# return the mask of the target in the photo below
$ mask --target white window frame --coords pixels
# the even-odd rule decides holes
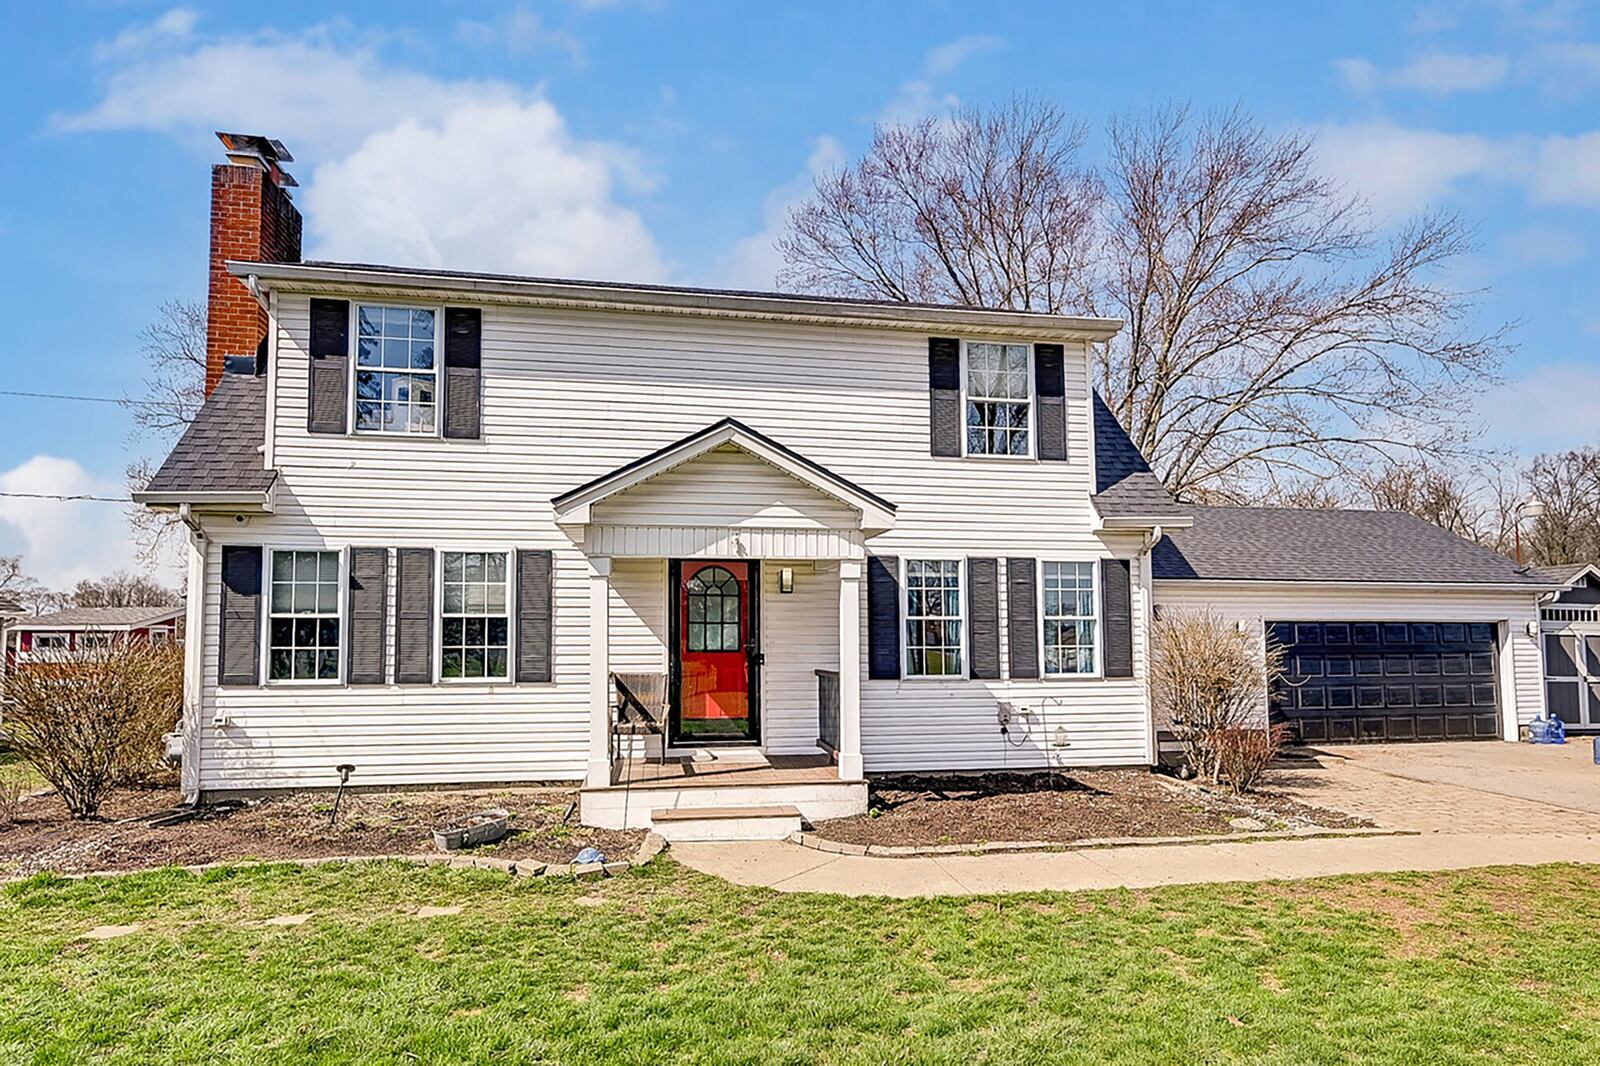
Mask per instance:
[[[363,301],[352,299],[350,303],[347,331],[349,339],[346,352],[348,370],[347,399],[348,435],[400,440],[408,439],[427,440],[442,440],[445,403],[444,343],[444,305],[432,306],[401,301],[387,302],[381,300]],[[362,306],[390,309],[431,311],[434,315],[435,329],[435,363],[433,372],[435,379],[435,425],[432,433],[401,432],[358,428],[357,415],[357,377],[362,368],[359,363],[359,313]],[[388,372],[400,373],[397,369]]]
[[[101,630],[95,631],[85,630],[78,634],[78,645],[77,650],[82,651],[89,650],[90,648],[103,649],[112,647],[114,642],[114,635],[112,631]]]
[[[960,399],[961,453],[964,458],[1009,461],[1034,460],[1037,455],[1037,384],[1033,343],[1010,339],[961,339],[960,376],[961,380]],[[1021,345],[1026,351],[1027,415],[1027,452],[1023,454],[1004,454],[985,452],[972,452],[969,448],[968,426],[966,410],[969,402],[969,344]],[[1017,402],[983,398],[980,402]]]
[[[971,675],[970,644],[970,622],[967,615],[968,597],[967,559],[963,556],[913,553],[901,556],[899,567],[899,635],[901,679],[919,682],[955,682],[969,680]],[[909,565],[913,562],[957,563],[958,580],[958,614],[954,617],[961,625],[961,672],[953,674],[911,673],[907,626],[911,618],[909,611],[909,589],[907,579]]]
[[[30,646],[27,654],[30,658],[49,653],[68,653],[71,649],[71,640],[69,631],[35,631],[30,633]],[[60,644],[42,648],[40,641],[45,639],[52,640],[59,640]]]
[[[1102,617],[1101,582],[1101,568],[1099,559],[1041,558],[1036,562],[1036,616],[1040,678],[1052,681],[1094,680],[1103,678],[1104,621]],[[1045,603],[1045,567],[1046,563],[1061,565],[1072,564],[1090,566],[1090,589],[1092,613],[1089,617],[1094,622],[1094,641],[1092,670],[1087,672],[1049,673],[1046,668]],[[1063,616],[1078,620],[1078,616]]]
[[[345,684],[348,632],[349,553],[347,548],[331,546],[263,546],[262,603],[259,676],[263,687],[337,687]],[[339,640],[337,654],[338,671],[335,678],[271,678],[271,626],[274,615],[272,609],[272,562],[274,554],[280,552],[300,552],[335,553],[338,559],[338,606]]]
[[[508,685],[513,684],[516,674],[517,620],[517,605],[514,597],[515,585],[516,550],[508,547],[475,545],[435,549],[434,627],[433,648],[433,672],[435,683],[444,685],[481,686]],[[444,555],[462,553],[500,554],[506,557],[507,668],[506,677],[468,677],[446,678],[442,674],[444,613],[443,609]]]

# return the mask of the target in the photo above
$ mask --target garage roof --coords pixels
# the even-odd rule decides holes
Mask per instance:
[[[1380,511],[1192,506],[1193,527],[1171,530],[1153,552],[1153,578],[1160,580],[1195,580],[1407,584],[1527,586],[1531,590],[1555,587],[1549,578],[1518,567],[1508,558],[1407,513]]]

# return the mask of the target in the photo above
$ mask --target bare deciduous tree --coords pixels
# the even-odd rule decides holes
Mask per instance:
[[[156,319],[139,334],[146,365],[142,396],[126,403],[133,416],[135,438],[152,438],[164,449],[193,421],[206,396],[204,387],[207,352],[207,307],[201,302],[169,299],[158,307]],[[142,563],[154,567],[180,528],[174,516],[134,504],[127,510],[127,519]],[[125,469],[125,482],[130,493],[144,490],[154,473],[157,465],[144,457],[131,461]]]
[[[171,607],[180,605],[181,600],[177,593],[150,578],[125,571],[120,571],[99,580],[86,579],[79,582],[70,594],[73,607]]]
[[[1408,513],[1468,539],[1482,541],[1491,536],[1489,519],[1494,510],[1483,502],[1484,492],[1475,490],[1464,475],[1455,475],[1436,465],[1417,460],[1392,464],[1376,472],[1362,473],[1360,480],[1373,508]]]
[[[788,264],[779,281],[790,288],[907,301],[955,302],[1022,310],[1096,313],[1122,318],[1127,326],[1102,354],[1098,375],[1102,394],[1174,492],[1225,500],[1254,499],[1286,480],[1326,477],[1376,462],[1451,455],[1463,449],[1460,419],[1474,390],[1493,378],[1504,346],[1503,331],[1476,332],[1465,325],[1471,298],[1447,287],[1437,276],[1471,245],[1467,228],[1450,214],[1425,214],[1385,236],[1360,204],[1319,173],[1309,135],[1268,133],[1237,111],[1201,117],[1175,107],[1111,125],[1108,158],[1098,174],[1079,162],[1083,132],[1051,105],[1024,100],[905,128],[880,128],[866,156],[852,168],[819,178],[813,198],[794,210],[779,246]]]
[[[813,199],[795,209],[778,246],[788,264],[780,276],[783,286],[809,292],[877,297],[890,300],[1051,311],[1081,302],[1093,236],[1093,218],[1103,198],[1098,180],[1078,162],[1086,131],[1053,105],[1021,100],[991,112],[968,108],[948,122],[928,119],[913,125],[879,127],[866,157],[854,166],[817,179]]]
[[[1541,565],[1600,562],[1600,448],[1589,447],[1538,456],[1531,462],[1526,477],[1533,496],[1544,505],[1544,513],[1534,520],[1530,536],[1525,541],[1527,561]]]
[[[156,319],[140,333],[140,346],[147,362],[141,397],[129,405],[136,428],[148,434],[169,439],[191,423],[205,399],[204,384],[207,350],[207,309],[205,303],[174,299],[159,304]]]

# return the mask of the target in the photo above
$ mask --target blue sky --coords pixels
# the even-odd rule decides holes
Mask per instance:
[[[228,128],[280,137],[296,155],[308,255],[566,275],[766,287],[777,264],[770,238],[813,171],[857,155],[877,122],[907,119],[1022,92],[1054,99],[1097,127],[1108,116],[1168,101],[1245,109],[1272,128],[1317,130],[1325,168],[1392,220],[1433,205],[1457,210],[1479,223],[1481,251],[1457,266],[1454,283],[1484,290],[1483,322],[1517,321],[1507,383],[1482,410],[1490,441],[1525,453],[1600,441],[1600,16],[1579,3],[1447,2],[1396,5],[944,3],[765,4],[679,0],[548,0],[526,3],[169,5],[106,1],[10,6],[0,16],[0,99],[0,302],[9,324],[0,351],[0,389],[119,396],[138,391],[137,335],[162,299],[204,296],[211,129]],[[127,457],[157,446],[129,440],[130,422],[116,406],[0,397],[0,492],[118,492]],[[24,551],[38,576],[59,584],[131,561],[117,506],[0,498],[0,552]]]

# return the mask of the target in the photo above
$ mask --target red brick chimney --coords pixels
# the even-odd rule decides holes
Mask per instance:
[[[208,396],[223,375],[230,359],[242,357],[254,360],[267,334],[267,314],[241,281],[227,271],[226,261],[298,262],[301,257],[302,219],[287,190],[297,183],[279,164],[294,161],[281,142],[257,136],[218,132],[229,162],[213,166],[212,183],[208,308],[206,390]]]

